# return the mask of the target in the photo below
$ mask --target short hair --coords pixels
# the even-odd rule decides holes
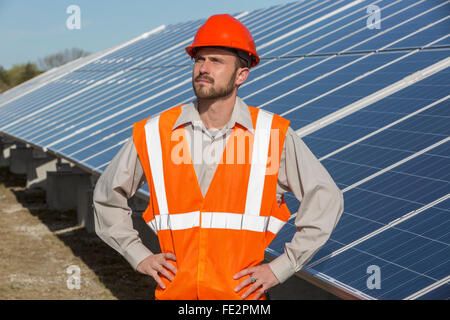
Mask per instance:
[[[249,68],[251,65],[251,58],[248,52],[242,50],[236,49],[235,51],[239,61],[239,67],[242,68]]]

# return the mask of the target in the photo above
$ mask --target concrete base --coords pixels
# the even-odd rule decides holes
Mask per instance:
[[[78,225],[83,226],[87,232],[91,233],[95,233],[94,217],[93,208],[93,188],[85,189],[83,185],[79,185],[77,195],[78,198],[77,203],[78,203],[77,212],[77,219]]]
[[[80,170],[73,169],[72,171],[57,171],[55,172],[47,171],[47,186],[46,199],[49,209],[58,210],[77,210],[78,194],[79,192],[83,192],[92,188],[91,175]]]
[[[47,171],[56,171],[57,167],[58,159],[46,153],[39,150],[34,149],[32,152],[32,156],[27,165],[27,188],[38,188],[47,189]]]
[[[3,137],[0,140],[0,168],[3,167],[10,167],[10,153],[11,149],[16,147],[14,143],[10,140]]]
[[[28,148],[23,144],[18,144],[17,143],[16,148],[11,148],[10,151],[10,171],[15,174],[27,174],[27,166],[28,162],[32,159],[32,148]]]

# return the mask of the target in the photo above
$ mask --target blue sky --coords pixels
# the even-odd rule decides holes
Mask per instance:
[[[77,47],[89,52],[94,52],[106,49],[126,41],[163,24],[167,25],[207,17],[213,14],[222,13],[234,13],[268,7],[292,1],[268,0],[229,0],[225,1],[215,0],[145,0],[27,0],[0,0],[0,65],[7,69],[14,65],[29,62],[37,62],[38,58],[70,48]],[[81,30],[71,30],[66,27],[66,21],[70,15],[66,11],[69,5],[79,5],[81,12]]]

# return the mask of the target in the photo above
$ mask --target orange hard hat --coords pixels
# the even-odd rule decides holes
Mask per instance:
[[[249,31],[240,21],[228,14],[212,15],[198,30],[191,45],[186,47],[186,51],[193,59],[195,54],[195,48],[202,47],[225,47],[245,51],[250,56],[250,67],[254,67],[259,63],[260,59],[256,51],[255,43],[251,34]]]

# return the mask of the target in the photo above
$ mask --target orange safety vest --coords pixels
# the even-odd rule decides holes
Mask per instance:
[[[177,262],[169,260],[178,270],[172,282],[161,276],[166,288],[157,287],[155,293],[156,299],[184,299],[188,300],[203,299],[211,300],[240,299],[247,287],[236,293],[234,289],[244,278],[234,280],[233,276],[241,270],[258,265],[264,260],[264,251],[291,215],[282,197],[281,202],[277,201],[276,192],[279,164],[289,121],[277,115],[252,107],[248,107],[252,118],[254,130],[253,134],[236,124],[227,140],[223,154],[205,197],[202,194],[190,155],[184,126],[173,127],[181,112],[181,105],[165,111],[157,116],[145,119],[134,124],[133,135],[134,142],[149,185],[150,195],[149,205],[143,214],[144,220],[157,234],[162,252],[170,252],[175,254]],[[252,299],[256,291],[246,299]]]

